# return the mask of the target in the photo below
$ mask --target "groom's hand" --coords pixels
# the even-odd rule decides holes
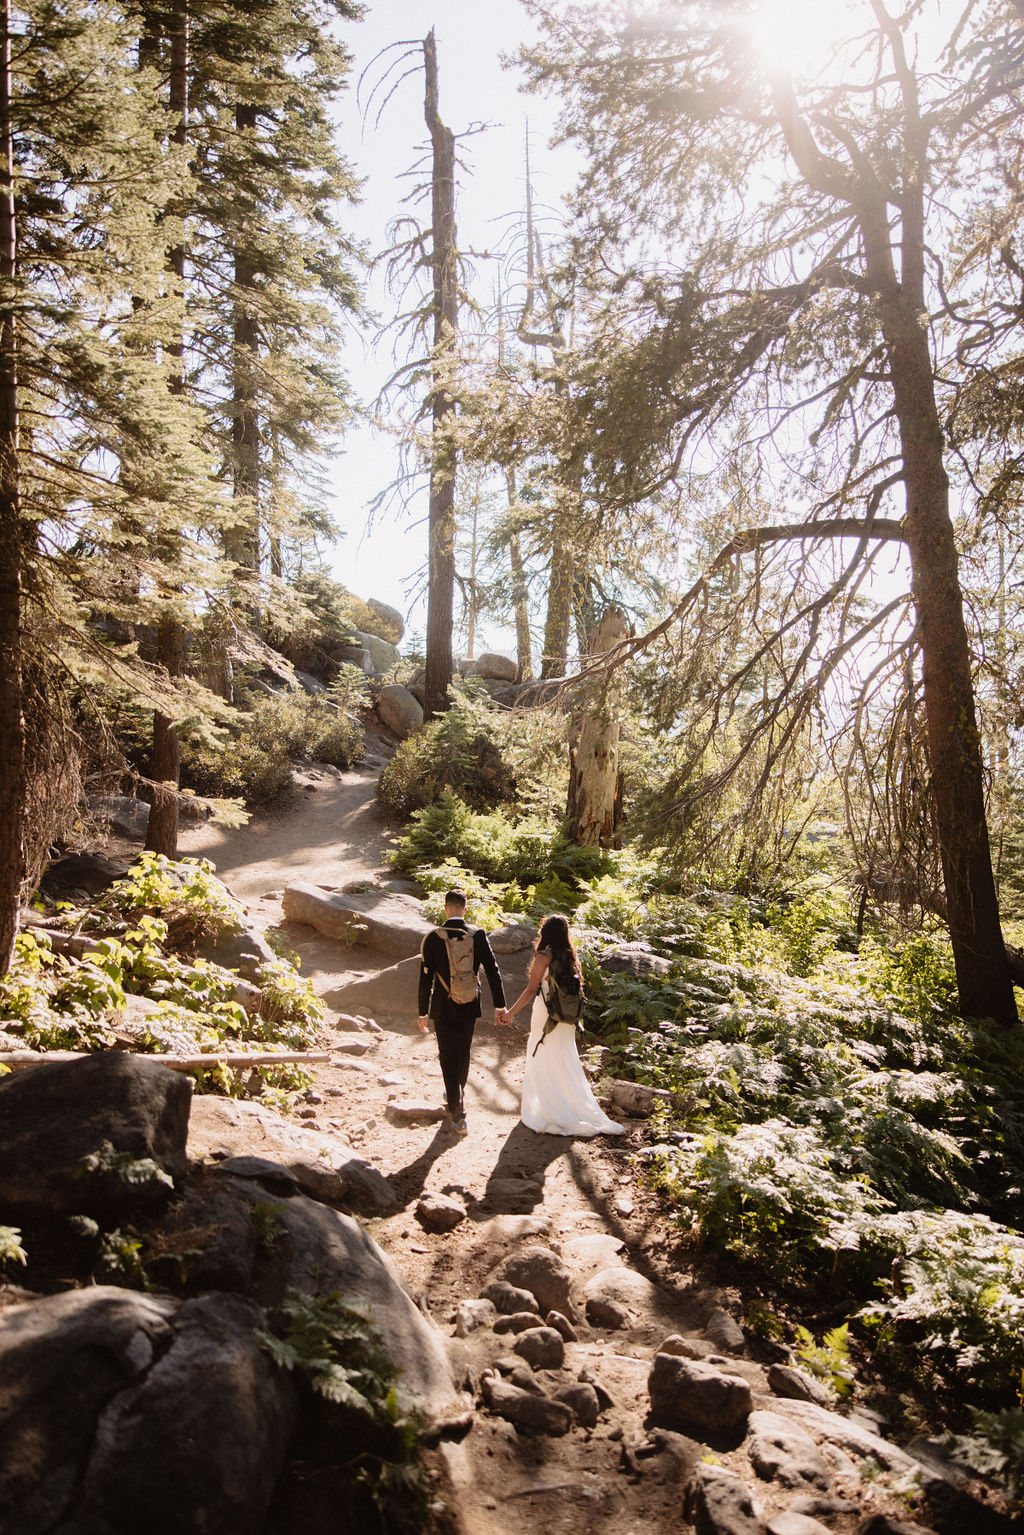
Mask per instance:
[[[508,1011],[506,1007],[500,1007],[495,1009],[495,1023],[499,1026],[504,1026],[508,1024],[509,1020]]]
[[[429,1032],[429,1021],[427,1016],[420,1016],[417,1020],[417,1025],[419,1030],[423,1035]]]

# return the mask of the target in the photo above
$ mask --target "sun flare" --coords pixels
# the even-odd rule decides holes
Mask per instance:
[[[786,73],[801,77],[814,77],[829,67],[842,43],[856,31],[856,5],[853,0],[758,0],[744,16],[742,28],[747,43],[767,75]]]

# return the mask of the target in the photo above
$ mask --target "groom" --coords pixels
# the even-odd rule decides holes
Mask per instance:
[[[428,1016],[434,1023],[449,1115],[455,1133],[463,1137],[468,1133],[464,1105],[464,1091],[468,1076],[471,1047],[477,1018],[482,1014],[477,973],[482,964],[487,976],[498,1024],[505,1021],[505,1000],[501,975],[487,937],[481,929],[471,930],[465,920],[467,898],[464,891],[454,887],[445,894],[445,926],[426,935],[422,944],[418,999],[420,1032],[428,1033]]]

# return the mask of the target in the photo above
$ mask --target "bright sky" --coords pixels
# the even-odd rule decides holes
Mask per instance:
[[[398,88],[375,128],[375,110],[362,126],[355,103],[355,83],[366,70],[361,97],[402,54],[398,48],[372,61],[394,41],[422,39],[433,24],[436,32],[441,116],[457,135],[478,124],[491,125],[461,143],[463,170],[457,208],[460,246],[483,252],[499,243],[524,201],[524,138],[529,115],[533,179],[537,203],[556,203],[572,181],[567,152],[552,156],[547,149],[557,107],[551,101],[519,94],[517,72],[500,68],[499,54],[513,53],[528,32],[528,18],[516,0],[438,0],[430,7],[413,0],[389,0],[370,9],[364,22],[346,27],[345,39],[355,56],[353,88],[342,108],[341,144],[365,182],[362,204],[346,215],[349,228],[375,252],[388,245],[388,225],[403,212],[402,199],[422,177],[406,177],[428,143],[423,113],[422,53],[408,62],[420,66]],[[335,515],[346,535],[333,554],[335,577],[362,597],[375,596],[408,611],[410,584],[426,555],[426,493],[421,491],[403,513],[399,508],[376,522],[370,535],[364,534],[368,504],[398,473],[394,443],[364,427],[347,435],[344,454],[331,471]],[[354,337],[344,364],[358,394],[368,402],[393,370],[391,342],[368,334],[364,344]],[[378,276],[370,286],[370,305],[385,320],[395,308]],[[476,262],[481,296],[490,295],[493,262]],[[422,602],[410,616],[411,629],[426,627]],[[404,71],[400,67],[388,80],[392,85]],[[419,213],[429,223],[429,202]]]

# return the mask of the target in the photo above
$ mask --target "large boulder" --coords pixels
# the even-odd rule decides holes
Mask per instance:
[[[107,827],[109,832],[127,839],[142,842],[146,839],[150,809],[149,804],[131,797],[118,795],[98,795],[87,798],[87,808],[96,822]]]
[[[352,637],[368,652],[373,663],[374,671],[379,674],[389,671],[398,665],[401,659],[400,654],[396,646],[381,638],[365,631],[355,630]]]
[[[89,1459],[98,1419],[110,1400],[140,1381],[172,1341],[179,1301],[101,1285],[6,1307],[0,1315],[0,1529],[11,1530],[51,1530],[77,1496],[81,1477]]]
[[[392,683],[383,687],[378,695],[376,703],[377,713],[384,724],[403,740],[424,723],[424,712],[422,704],[409,689],[398,683]]]
[[[467,665],[464,676],[473,677],[505,683],[512,683],[516,681],[518,668],[517,663],[505,654],[487,652],[479,656]]]
[[[386,1177],[336,1136],[328,1136],[300,1126],[270,1108],[251,1101],[202,1095],[194,1101],[189,1129],[188,1150],[192,1159],[215,1158],[236,1164],[241,1154],[252,1155],[252,1170],[243,1174],[268,1187],[273,1181],[270,1169],[276,1165],[281,1176],[292,1180],[297,1188],[314,1198],[377,1213],[393,1209],[396,1195]],[[229,1170],[237,1176],[240,1170],[234,1164]]]
[[[366,1014],[382,1023],[410,1022],[416,1017],[418,1005],[418,985],[420,962],[416,955],[376,972],[344,983],[324,994],[323,1000],[332,1008],[348,1014]]]
[[[832,1486],[832,1477],[813,1438],[798,1425],[775,1413],[768,1411],[754,1411],[750,1417],[747,1449],[752,1465],[761,1479],[777,1481],[782,1486],[800,1491],[815,1490],[829,1493]]]
[[[328,893],[313,885],[299,883],[286,887],[283,897],[283,913],[288,920],[306,923],[316,928],[323,936],[368,946],[396,958],[404,958],[418,954],[424,938],[433,926],[423,915],[421,903],[413,897],[379,889],[355,893]]]
[[[599,951],[596,957],[604,973],[622,973],[642,978],[667,976],[671,968],[671,961],[665,957],[657,955],[643,942],[609,946]]]
[[[329,659],[341,664],[353,665],[368,675],[373,675],[374,671],[373,661],[368,650],[359,644],[331,646],[327,652]]]
[[[0,1209],[6,1215],[29,1219],[81,1214],[114,1221],[164,1200],[172,1180],[183,1175],[192,1089],[190,1079],[159,1064],[159,1060],[110,1051],[59,1064],[42,1064],[0,1080]],[[88,1170],[85,1160],[96,1156],[99,1164]]]
[[[109,1531],[111,1535],[177,1535],[182,1530],[262,1530],[277,1479],[284,1464],[297,1414],[297,1395],[291,1378],[273,1362],[257,1336],[265,1321],[259,1306],[241,1297],[217,1294],[186,1301],[175,1318],[173,1343],[138,1381],[116,1395],[98,1419],[75,1511],[66,1528],[76,1532]]]
[[[400,644],[405,632],[405,623],[402,614],[394,607],[376,598],[371,597],[366,600],[366,606],[380,619],[392,638],[391,642],[396,645]]]
[[[274,1291],[260,1297],[274,1304],[290,1291],[317,1293],[339,1292],[346,1307],[367,1318],[380,1333],[384,1350],[401,1371],[395,1390],[402,1410],[415,1413],[434,1425],[464,1422],[467,1403],[454,1384],[442,1334],[420,1311],[388,1257],[354,1219],[304,1197],[280,1198],[255,1185],[237,1183],[240,1197],[261,1208],[261,1220],[271,1220],[282,1239],[275,1245],[272,1276]]]

